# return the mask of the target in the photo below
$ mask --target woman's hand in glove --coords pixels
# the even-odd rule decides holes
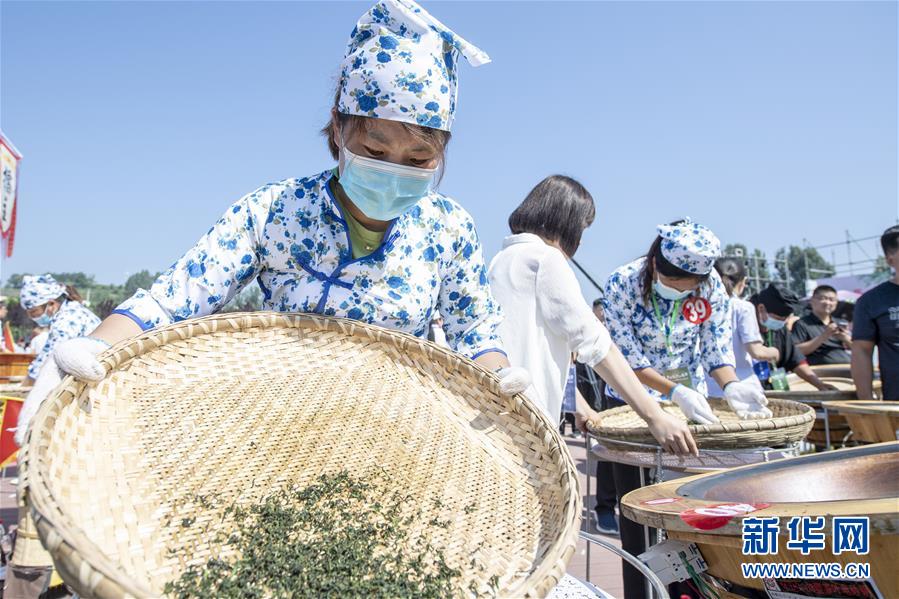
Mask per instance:
[[[64,375],[69,374],[79,379],[94,382],[101,380],[107,373],[95,356],[110,346],[104,341],[90,337],[80,337],[67,340],[59,343],[42,367],[34,384],[24,402],[19,417],[14,440],[21,447],[24,443],[30,422],[42,403],[60,383]]]
[[[758,380],[754,375],[743,380],[730,382],[724,387],[724,398],[735,413],[742,419],[761,419],[773,417],[771,410],[765,407],[768,401]]]
[[[524,368],[518,367],[511,366],[500,368],[496,373],[500,380],[499,387],[500,393],[505,396],[512,396],[523,392],[531,385],[532,381],[530,374]]]
[[[701,394],[683,385],[678,384],[671,392],[671,399],[677,404],[688,419],[699,424],[714,424],[720,421],[712,410],[706,398]]]
[[[53,356],[58,366],[64,373],[69,374],[80,380],[95,382],[101,381],[106,374],[105,368],[98,361],[96,356],[110,346],[107,342],[93,337],[78,337],[61,342],[54,350]]]

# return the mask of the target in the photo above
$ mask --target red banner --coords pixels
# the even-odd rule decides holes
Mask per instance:
[[[3,326],[3,350],[11,353],[16,351],[14,340],[9,321],[6,321]]]
[[[19,447],[15,442],[14,437],[15,430],[17,426],[19,414],[24,400],[10,397],[0,397],[2,404],[0,408],[0,438],[0,467],[4,467],[16,458]]]
[[[15,221],[18,185],[18,172],[21,155],[7,138],[0,133],[0,234],[6,245],[5,255],[9,258],[12,253],[15,227]]]

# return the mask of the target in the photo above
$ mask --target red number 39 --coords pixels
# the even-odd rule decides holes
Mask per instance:
[[[709,319],[711,315],[711,307],[709,302],[705,298],[692,297],[683,304],[683,314],[686,320],[693,324],[699,325]]]

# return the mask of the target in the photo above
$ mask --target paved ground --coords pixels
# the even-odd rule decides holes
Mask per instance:
[[[611,596],[618,597],[623,595],[621,572],[621,561],[617,556],[606,550],[595,546],[591,547],[590,576],[587,576],[587,555],[586,542],[579,540],[576,552],[569,564],[568,573],[581,580],[588,580]],[[7,468],[0,483],[0,519],[7,528],[17,522],[17,514],[14,482],[18,476],[17,467],[13,465]],[[586,489],[585,466],[586,454],[583,438],[575,438],[568,436],[565,439],[577,467],[582,494]],[[585,516],[582,520],[582,529],[594,533],[588,510],[592,510],[593,498],[583,497]],[[620,545],[616,539],[609,539]]]
[[[605,549],[594,545],[590,552],[590,572],[589,581],[610,595],[617,597],[623,596],[623,585],[621,571],[621,561],[618,556]],[[586,454],[583,438],[573,438],[567,435],[565,439],[577,467],[585,512],[582,520],[581,529],[591,533],[595,533],[590,515],[594,504],[594,497],[583,496],[586,491],[586,474],[585,470]],[[576,552],[569,563],[568,573],[577,578],[587,580],[586,570],[587,562],[586,541],[579,540]],[[617,538],[604,537],[608,540],[613,541],[616,546],[621,546]],[[591,484],[595,491],[595,476]]]

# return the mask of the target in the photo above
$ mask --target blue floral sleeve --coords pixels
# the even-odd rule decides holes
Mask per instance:
[[[481,247],[473,221],[458,205],[447,203],[447,241],[450,245],[443,253],[441,268],[441,284],[437,307],[444,319],[444,327],[449,345],[458,352],[472,359],[490,351],[503,352],[497,329],[501,321],[501,309],[491,294]]]
[[[653,366],[643,351],[643,344],[637,339],[632,322],[633,314],[636,305],[639,300],[637,293],[630,279],[620,269],[612,274],[607,281],[603,302],[607,328],[613,340],[634,370],[644,369]]]
[[[233,205],[197,243],[156,280],[149,291],[139,290],[130,298],[117,307],[114,312],[130,317],[145,330],[186,319],[215,313],[256,277],[259,266],[260,241],[272,201],[273,190],[266,186],[244,197]]]
[[[732,342],[732,334],[731,301],[718,274],[714,271],[707,281],[711,288],[708,298],[712,308],[711,317],[702,324],[700,333],[701,362],[706,374],[723,366],[735,366]]]

